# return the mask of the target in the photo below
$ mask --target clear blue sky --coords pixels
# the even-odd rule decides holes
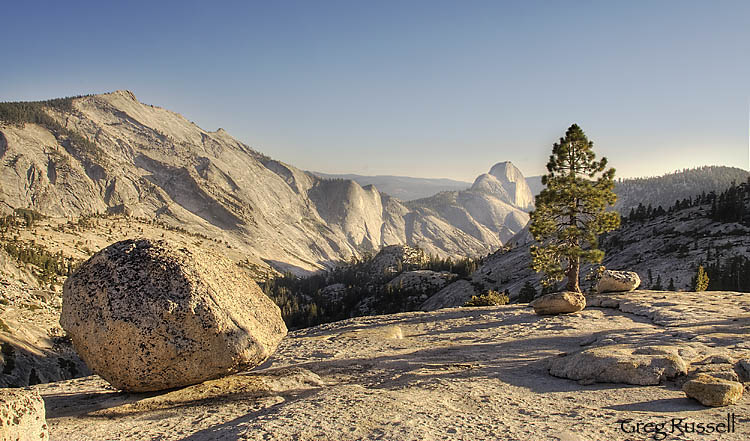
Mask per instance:
[[[748,115],[750,84],[750,1],[733,1],[377,1],[320,1],[206,2],[109,2],[11,1],[3,3],[0,80],[0,101],[30,100],[124,89],[132,90],[141,101],[177,111],[209,131],[222,127],[240,140],[273,157],[307,170],[472,179],[498,161],[512,160],[526,175],[541,174],[553,143],[573,121],[580,124],[594,142],[599,155],[607,156],[622,176],[654,175],[696,165],[718,164],[749,168]]]

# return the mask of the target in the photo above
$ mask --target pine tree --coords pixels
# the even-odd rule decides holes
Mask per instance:
[[[708,288],[709,280],[708,276],[704,269],[703,265],[699,265],[696,275],[694,279],[694,291],[698,292],[700,291],[704,291]]]
[[[567,131],[564,138],[554,145],[547,167],[549,173],[542,177],[542,184],[547,187],[536,197],[536,210],[530,213],[530,231],[540,246],[531,246],[532,268],[538,272],[544,272],[546,276],[542,283],[548,286],[567,277],[566,290],[580,292],[579,277],[581,261],[595,263],[601,262],[605,253],[598,248],[598,235],[619,228],[620,218],[617,212],[604,210],[615,203],[614,182],[614,168],[607,169],[607,159],[596,160],[592,142],[588,140],[581,128],[574,124]]]
[[[668,291],[676,291],[676,288],[674,284],[674,279],[672,278],[671,277],[667,288]]]
[[[663,290],[661,275],[657,275],[657,279],[655,284],[653,285],[652,289],[658,291]]]

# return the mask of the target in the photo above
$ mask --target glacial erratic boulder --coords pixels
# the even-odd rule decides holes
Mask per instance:
[[[44,401],[37,391],[11,388],[0,388],[0,441],[31,440],[49,440],[48,426],[46,422]]]
[[[678,348],[668,347],[656,347],[650,346],[639,348],[623,345],[605,345],[554,358],[551,362],[549,372],[553,376],[575,380],[585,383],[622,383],[636,385],[658,385],[661,381],[686,374],[688,365],[679,355]]]
[[[534,300],[530,304],[534,309],[535,313],[539,315],[554,315],[566,313],[571,313],[580,311],[586,307],[586,300],[584,295],[580,293],[568,291],[564,291],[545,295]]]
[[[744,388],[741,383],[714,377],[706,374],[701,374],[683,384],[683,390],[687,396],[700,402],[704,405],[713,407],[726,406],[736,403],[741,398]]]
[[[118,389],[136,392],[160,390],[193,384],[257,366],[273,353],[287,331],[278,307],[235,265],[224,257],[197,250],[188,250],[162,240],[139,239],[117,242],[100,251],[80,266],[64,285],[61,324],[71,338],[75,349],[90,368]]]
[[[627,292],[635,290],[640,285],[641,281],[637,273],[630,271],[623,271],[605,270],[602,275],[596,286],[596,290],[600,293],[611,292]]]

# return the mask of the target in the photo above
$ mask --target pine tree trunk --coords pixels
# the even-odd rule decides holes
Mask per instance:
[[[580,262],[580,258],[578,256],[569,259],[569,264],[566,273],[567,281],[567,285],[566,287],[567,291],[580,292],[579,279]]]

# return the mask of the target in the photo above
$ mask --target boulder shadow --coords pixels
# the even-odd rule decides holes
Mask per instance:
[[[704,410],[707,408],[700,404],[686,397],[680,398],[669,398],[647,401],[632,403],[606,406],[605,409],[609,409],[617,411],[652,412],[657,413],[691,412],[694,411]]]
[[[95,392],[82,392],[51,394],[47,394],[43,395],[46,411],[46,417],[49,419],[88,415],[95,412],[129,404],[158,395],[160,393],[153,393],[135,394],[118,391],[99,391]]]

